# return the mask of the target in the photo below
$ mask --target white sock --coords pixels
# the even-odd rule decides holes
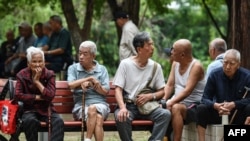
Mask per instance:
[[[86,137],[84,141],[91,141],[91,139],[87,138]]]

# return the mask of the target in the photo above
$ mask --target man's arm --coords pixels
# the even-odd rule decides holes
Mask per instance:
[[[182,91],[168,102],[171,102],[172,104],[177,103],[183,100],[190,95],[193,90],[197,84],[200,80],[204,79],[205,76],[203,67],[202,66],[200,63],[200,62],[197,61],[192,67],[190,71],[190,74],[188,78],[187,84],[183,91]]]
[[[174,73],[175,69],[174,69],[176,64],[174,61],[171,67],[171,70],[166,84],[164,90],[165,94],[163,98],[164,99],[166,100],[170,98],[173,92],[174,88],[175,78],[175,74]]]
[[[117,86],[116,85],[115,92],[115,97],[118,104],[120,110],[117,115],[117,119],[121,122],[126,121],[126,118],[129,117],[129,113],[126,107],[126,105],[123,100],[123,96],[122,93],[123,89],[121,87]]]

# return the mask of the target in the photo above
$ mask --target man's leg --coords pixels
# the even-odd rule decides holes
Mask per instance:
[[[87,130],[86,137],[87,139],[91,139],[93,135],[96,125],[97,115],[97,111],[95,106],[94,105],[90,105],[88,108],[87,113],[88,116],[86,124],[87,124]]]
[[[149,141],[161,140],[163,139],[170,121],[171,119],[171,115],[170,111],[165,109],[159,108],[158,108],[152,112],[149,116],[149,117],[154,123],[151,136],[150,135]]]
[[[197,127],[198,133],[198,137],[199,141],[205,141],[205,133],[206,129],[203,127],[199,125]]]
[[[184,117],[186,117],[186,106],[183,104],[175,104],[172,108],[171,110],[172,114],[172,124],[174,135],[174,141],[180,141],[181,139],[182,133],[184,122]]]
[[[117,115],[120,109],[116,109],[114,115],[115,115],[115,119],[117,128],[121,141],[133,141],[132,138],[132,121],[134,118],[134,114],[130,111],[129,115],[130,113],[130,115],[131,116],[127,117],[125,122],[121,122],[117,120]],[[127,106],[128,110],[133,110],[133,109],[135,110],[136,109],[136,105],[135,105],[133,103],[125,105]]]
[[[205,141],[205,136],[206,128],[208,124],[221,124],[221,118],[216,110],[212,108],[210,108],[207,106],[203,104],[199,104],[197,108],[197,125],[198,135],[199,141]]]
[[[103,118],[100,114],[97,114],[96,122],[95,131],[95,135],[94,133],[95,137],[95,140],[98,141],[103,141],[104,137],[103,124],[104,119]]]

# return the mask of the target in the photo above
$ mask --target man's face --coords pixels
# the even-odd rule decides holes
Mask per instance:
[[[28,62],[28,67],[33,71],[31,72],[35,72],[35,70],[39,69],[43,69],[45,67],[45,63],[43,59],[42,54],[38,53],[34,54],[33,54],[30,62]]]
[[[44,35],[43,34],[42,28],[38,27],[40,26],[35,26],[34,28],[35,34],[38,36],[36,37],[40,37]]]
[[[152,56],[154,52],[154,43],[152,39],[151,39],[147,42],[145,42],[143,47],[141,47],[140,51],[143,55],[144,53],[144,56],[149,58],[152,57]]]
[[[55,21],[51,19],[50,18],[49,23],[51,27],[52,31],[57,32],[59,29],[59,23],[58,23]]]
[[[10,31],[6,33],[6,37],[8,41],[13,41],[14,39],[14,33]]]
[[[82,66],[86,66],[87,64],[87,66],[93,63],[93,61],[95,57],[95,55],[94,54],[90,52],[90,48],[80,48],[79,50],[78,59],[79,57],[79,62],[81,65]]]
[[[174,44],[171,51],[171,57],[173,60],[174,61],[179,62],[179,61],[183,55],[184,53],[182,49],[178,44]]]
[[[223,62],[223,68],[225,75],[229,77],[229,78],[233,78],[233,77],[237,70],[240,66],[240,62],[239,61],[238,62],[236,58],[233,54],[229,53],[231,54],[228,54],[224,57]]]
[[[117,18],[116,20],[116,24],[120,27],[122,28],[124,24],[124,19],[122,18]]]
[[[209,55],[212,60],[216,59],[215,58],[214,56],[215,48],[210,45],[209,48]]]
[[[27,38],[31,36],[32,34],[32,28],[30,27],[24,27],[22,28],[21,29],[21,35],[25,38]]]

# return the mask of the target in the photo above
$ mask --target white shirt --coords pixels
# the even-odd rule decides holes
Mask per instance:
[[[127,21],[124,25],[122,29],[122,33],[119,49],[119,53],[120,61],[124,59],[137,54],[133,45],[133,39],[134,37],[139,31],[136,25],[130,20],[128,21]]]

